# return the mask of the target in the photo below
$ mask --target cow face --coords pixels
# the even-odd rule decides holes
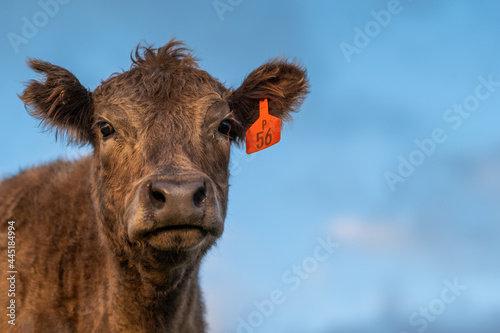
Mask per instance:
[[[91,175],[93,204],[105,238],[118,258],[155,270],[176,267],[197,262],[222,234],[227,205],[230,150],[231,143],[240,141],[249,127],[258,117],[258,101],[268,97],[270,113],[284,119],[299,106],[307,91],[307,81],[305,71],[296,65],[282,60],[273,60],[253,71],[236,90],[228,89],[200,68],[180,42],[172,41],[162,48],[138,48],[131,68],[125,72],[113,75],[91,93],[84,88],[73,75],[64,69],[41,61],[31,61],[30,66],[47,77],[44,82],[31,81],[21,97],[32,114],[49,127],[54,127],[75,143],[91,143],[94,152]]]

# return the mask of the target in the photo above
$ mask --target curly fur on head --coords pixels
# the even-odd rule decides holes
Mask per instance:
[[[184,66],[198,68],[197,60],[192,54],[192,50],[188,49],[183,42],[177,41],[175,39],[171,39],[165,46],[157,48],[151,45],[145,45],[139,44],[131,55],[132,64],[131,68],[138,67],[148,67],[148,66],[165,68],[180,67]]]

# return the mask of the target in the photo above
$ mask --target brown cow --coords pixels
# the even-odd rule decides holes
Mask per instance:
[[[67,70],[43,61],[31,60],[28,65],[46,78],[29,82],[21,97],[32,116],[76,144],[90,144],[93,149],[92,155],[75,161],[60,161],[25,170],[0,183],[0,206],[2,259],[0,287],[2,309],[10,315],[0,320],[0,331],[32,332],[204,332],[203,306],[198,280],[200,260],[222,234],[227,207],[230,145],[243,139],[246,130],[259,117],[259,99],[268,98],[270,113],[283,119],[298,108],[307,93],[308,82],[305,70],[296,64],[280,59],[269,61],[250,73],[238,89],[228,89],[198,66],[190,51],[175,40],[160,48],[137,47],[130,70],[111,76],[91,93]],[[7,267],[7,243],[15,250],[13,266]]]

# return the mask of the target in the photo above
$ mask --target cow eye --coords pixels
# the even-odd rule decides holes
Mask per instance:
[[[232,132],[231,131],[232,127],[230,121],[226,120],[224,120],[219,124],[218,131],[222,134],[229,136],[231,136]]]
[[[115,131],[115,130],[112,125],[106,122],[102,122],[100,125],[100,130],[104,138],[114,133]]]

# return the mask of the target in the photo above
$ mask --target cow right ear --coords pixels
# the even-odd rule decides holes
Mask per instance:
[[[301,66],[292,61],[292,63],[283,59],[274,59],[262,65],[250,73],[243,82],[240,87],[233,91],[229,98],[229,106],[234,113],[240,125],[236,130],[238,141],[243,141],[245,133],[248,129],[259,117],[259,100],[268,98],[269,108],[269,113],[284,120],[288,120],[291,118],[290,113],[298,109],[308,92],[309,83],[306,70]]]
[[[29,81],[25,90],[19,97],[24,102],[29,114],[34,117],[40,120],[42,125],[49,129],[56,128],[56,137],[60,134],[66,137],[69,142],[82,145],[88,143],[92,143],[93,101],[91,92],[81,85],[78,79],[66,69],[51,64],[47,62],[36,60],[29,60],[28,65],[37,72],[45,76],[45,80],[33,80]]]

